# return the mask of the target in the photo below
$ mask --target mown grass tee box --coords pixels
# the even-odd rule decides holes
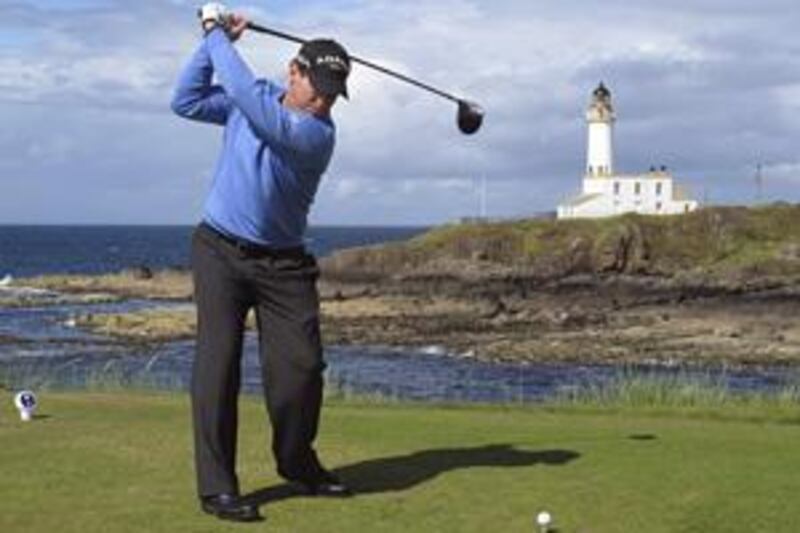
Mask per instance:
[[[638,409],[451,407],[330,401],[324,412],[319,444],[323,460],[359,492],[355,498],[337,501],[285,496],[271,460],[267,425],[261,400],[243,398],[239,464],[243,491],[277,496],[262,508],[268,520],[252,529],[287,532],[408,532],[533,531],[537,514],[544,509],[552,514],[554,527],[563,532],[792,531],[800,518],[795,496],[800,492],[800,464],[796,451],[800,425],[783,416],[741,417],[684,416],[680,410],[652,412]],[[4,403],[0,420],[0,532],[88,531],[224,531],[242,528],[213,520],[199,511],[194,493],[188,398],[182,395],[121,393],[41,393],[39,419],[22,424],[10,401]]]

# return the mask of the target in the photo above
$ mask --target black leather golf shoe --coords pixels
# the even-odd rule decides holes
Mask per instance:
[[[220,519],[238,522],[255,522],[263,520],[256,505],[243,501],[238,495],[225,493],[216,495],[203,497],[200,499],[201,507],[203,511]]]
[[[298,486],[302,493],[309,496],[336,497],[343,498],[353,496],[352,490],[343,483],[338,477],[327,471],[323,471],[316,478],[309,480],[296,480],[292,482]]]

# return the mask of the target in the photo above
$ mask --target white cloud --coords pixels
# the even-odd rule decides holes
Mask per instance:
[[[779,104],[785,107],[787,114],[800,113],[800,83],[776,87],[773,93]]]
[[[784,182],[795,185],[795,186],[800,185],[800,161],[793,161],[795,162],[790,162],[771,165],[766,165],[763,170],[763,175],[765,180],[773,181],[772,180]]]
[[[465,210],[451,199],[467,194],[470,183],[482,175],[491,179],[493,214],[547,211],[577,186],[582,168],[585,132],[582,116],[589,93],[601,78],[612,86],[620,118],[616,130],[620,168],[631,171],[663,162],[689,178],[725,192],[711,197],[744,198],[750,193],[738,177],[749,175],[759,154],[781,168],[796,164],[796,140],[800,130],[800,55],[792,23],[800,14],[796,2],[773,0],[757,3],[708,0],[660,2],[609,0],[600,8],[584,1],[448,0],[432,3],[379,0],[354,0],[332,6],[330,2],[282,3],[278,6],[252,2],[245,9],[258,21],[302,36],[335,35],[354,53],[480,103],[488,110],[484,127],[475,137],[463,137],[455,128],[455,105],[357,66],[351,80],[351,101],[337,105],[338,149],[319,195],[317,222],[399,222],[404,212],[427,222],[445,219]],[[167,107],[173,82],[198,40],[191,2],[114,0],[98,6],[50,14],[45,4],[0,5],[0,17],[14,26],[28,26],[32,38],[0,52],[0,101],[6,126],[20,135],[0,138],[1,179],[23,176],[21,154],[39,150],[23,174],[47,181],[57,160],[65,174],[114,171],[114,176],[81,177],[78,183],[142,183],[138,172],[147,167],[149,188],[134,188],[124,222],[149,221],[175,214],[152,210],[161,186],[172,198],[184,193],[184,205],[198,205],[202,187],[185,178],[207,172],[219,143],[218,131],[172,118]],[[280,79],[296,45],[252,34],[239,45],[257,72]],[[779,194],[796,201],[799,193],[787,187]],[[188,223],[196,217],[195,211],[183,211]],[[42,217],[61,216],[50,209]],[[30,124],[32,112],[42,123]],[[2,211],[11,221],[16,211]]]

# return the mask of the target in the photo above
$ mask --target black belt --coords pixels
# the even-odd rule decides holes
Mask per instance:
[[[301,258],[305,256],[306,252],[304,247],[276,248],[256,243],[221,232],[206,222],[200,222],[200,228],[219,240],[224,242],[233,247],[242,254],[254,258],[264,257],[277,258]]]

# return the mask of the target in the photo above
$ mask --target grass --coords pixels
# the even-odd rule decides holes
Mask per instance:
[[[192,294],[191,276],[188,272],[173,270],[163,270],[152,273],[152,277],[138,277],[134,271],[124,271],[116,273],[99,275],[47,275],[24,279],[16,283],[28,287],[71,293],[105,293],[130,298],[145,298],[175,300],[188,300]]]
[[[97,334],[113,336],[130,340],[140,340],[150,342],[161,342],[182,339],[192,339],[196,334],[196,312],[194,307],[187,306],[180,308],[165,308],[147,309],[133,312],[92,314],[80,315],[77,322],[81,326]]]
[[[379,273],[408,273],[409,268],[423,269],[426,264],[435,263],[433,272],[442,273],[443,258],[456,261],[449,266],[449,274],[458,274],[463,265],[457,262],[480,260],[484,271],[490,264],[533,271],[548,275],[616,271],[686,277],[708,277],[719,282],[729,282],[739,277],[770,276],[795,280],[800,268],[800,205],[774,204],[755,208],[737,207],[719,207],[705,208],[685,215],[649,216],[630,214],[600,219],[564,220],[527,220],[491,223],[453,224],[441,226],[403,243],[396,243],[343,253],[326,263],[329,272],[344,275],[350,270],[357,269]]]
[[[800,463],[795,452],[800,426],[766,412],[760,421],[685,418],[681,409],[654,415],[636,408],[590,411],[580,408],[451,408],[394,404],[331,402],[325,408],[319,446],[325,461],[361,493],[349,501],[285,497],[268,452],[268,437],[262,402],[250,397],[242,399],[239,467],[243,489],[277,497],[263,507],[268,522],[249,526],[224,524],[199,513],[194,499],[188,402],[184,395],[121,392],[115,393],[43,393],[39,419],[27,424],[19,423],[8,400],[0,408],[0,530],[4,532],[105,531],[191,532],[241,530],[281,532],[424,532],[533,531],[533,516],[544,508],[553,514],[559,532],[665,532],[794,531],[800,517],[795,501],[800,485]]]
[[[550,400],[550,405],[587,411],[612,410],[657,416],[664,414],[674,416],[679,413],[682,418],[728,420],[800,424],[800,389],[792,379],[781,387],[770,391],[734,392],[726,385],[722,376],[702,375],[691,376],[681,372],[657,376],[629,374],[625,373],[606,383],[563,392]]]

